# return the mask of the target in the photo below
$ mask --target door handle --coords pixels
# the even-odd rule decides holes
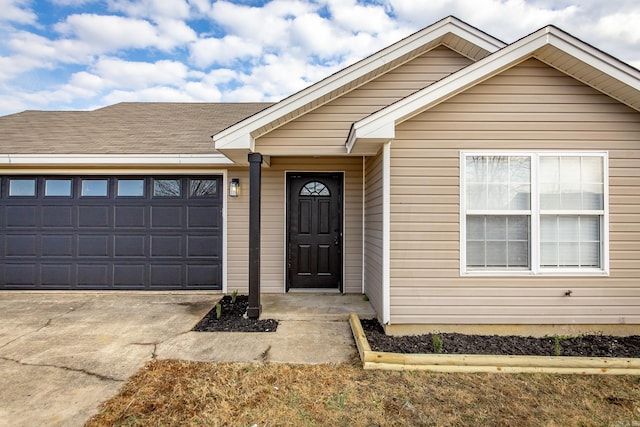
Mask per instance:
[[[340,241],[338,236],[337,235],[334,239],[334,244],[335,246],[339,246],[340,242]]]

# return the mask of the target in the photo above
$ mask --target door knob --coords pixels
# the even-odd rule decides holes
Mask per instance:
[[[334,244],[335,246],[339,246],[339,238],[337,235],[334,239]]]

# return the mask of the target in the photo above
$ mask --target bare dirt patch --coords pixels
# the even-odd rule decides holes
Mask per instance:
[[[404,336],[387,336],[382,327],[376,319],[362,319],[361,323],[372,351],[427,354],[431,353],[460,354],[513,355],[552,356],[607,357],[634,358],[640,358],[640,335],[621,337],[602,335],[587,335],[571,337],[552,336],[545,337],[501,336],[470,335],[453,333],[431,334]]]
[[[597,376],[530,374],[464,374],[362,370],[355,358],[353,363],[340,365],[226,364],[175,361],[152,361],[131,378],[118,395],[105,403],[100,412],[88,422],[86,426],[136,426],[140,425],[275,426],[466,426],[471,425],[494,426],[630,426],[640,424],[640,376]]]

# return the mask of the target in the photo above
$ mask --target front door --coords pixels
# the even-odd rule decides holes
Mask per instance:
[[[324,289],[336,289],[342,291],[342,193],[343,173],[287,173],[287,267],[287,290],[299,288]]]

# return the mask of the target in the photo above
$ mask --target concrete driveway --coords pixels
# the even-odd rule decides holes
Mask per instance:
[[[23,293],[1,292],[0,297],[0,369],[2,386],[0,386],[0,425],[14,426],[55,425],[82,425],[96,410],[99,404],[115,394],[128,378],[156,355],[158,345],[167,340],[188,332],[220,298],[216,294],[162,294],[46,293]]]
[[[320,363],[349,361],[355,354],[354,342],[346,319],[349,311],[356,311],[363,315],[373,315],[372,307],[358,295],[304,296],[263,296],[263,317],[281,319],[277,333],[212,333],[190,332],[193,327],[220,299],[220,295],[213,293],[144,293],[51,292],[47,293],[0,292],[0,426],[81,426],[97,411],[99,404],[116,394],[125,381],[147,362],[155,358],[206,361]]]

